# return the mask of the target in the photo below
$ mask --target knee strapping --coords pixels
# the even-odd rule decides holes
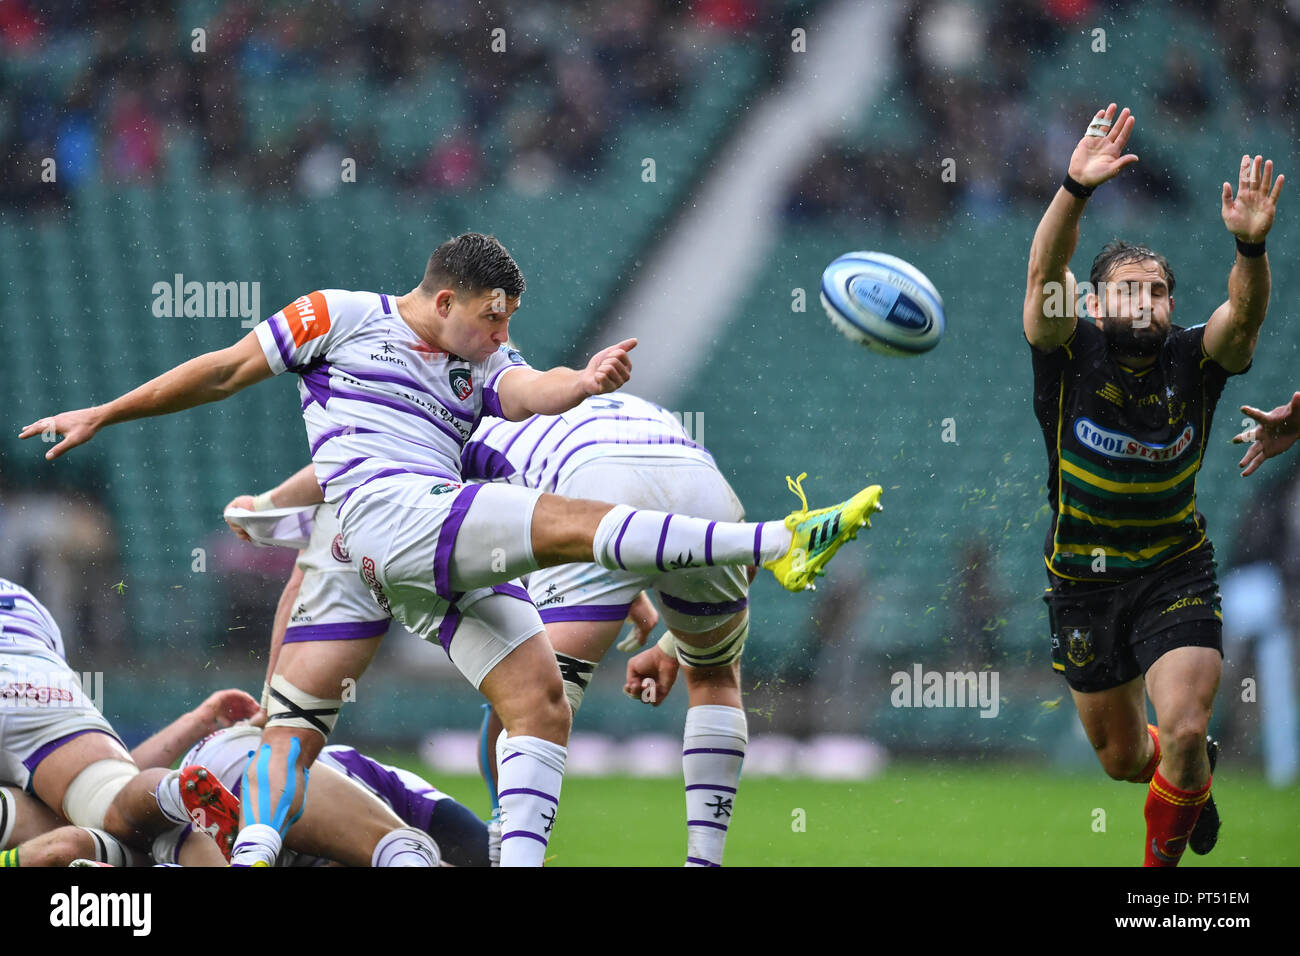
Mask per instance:
[[[693,667],[716,667],[730,665],[741,657],[749,628],[748,615],[726,636],[709,647],[699,647],[685,642],[680,634],[668,632],[658,645],[665,654],[675,655],[680,664]]]
[[[139,772],[135,764],[117,759],[106,759],[95,762],[83,769],[73,780],[65,792],[62,809],[63,815],[74,825],[85,828],[102,828],[108,810],[118,794]]]
[[[283,837],[287,831],[301,816],[305,807],[306,791],[309,780],[310,768],[304,768],[302,774],[303,799],[297,811],[292,817],[288,816],[297,795],[298,777],[297,761],[301,751],[300,741],[295,736],[291,741],[286,763],[285,785],[278,801],[272,811],[270,796],[272,788],[270,777],[270,763],[273,751],[269,744],[262,744],[244,771],[241,791],[245,819],[248,824],[260,824],[272,827]],[[254,790],[249,788],[251,770],[257,799],[253,799]]]
[[[326,699],[313,696],[296,687],[281,675],[277,674],[272,679],[269,686],[270,702],[266,726],[310,729],[320,733],[327,740],[334,727],[343,703],[342,699]]]
[[[597,664],[592,662],[556,652],[555,656],[560,669],[566,697],[574,714],[578,711]]]

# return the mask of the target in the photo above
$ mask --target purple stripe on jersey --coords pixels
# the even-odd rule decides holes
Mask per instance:
[[[701,826],[715,829],[725,831],[728,829],[726,825],[720,824],[712,821],[694,820],[688,820],[687,826]]]
[[[695,748],[683,750],[683,756],[705,754],[715,754],[737,756],[742,758],[746,755],[744,751],[722,748]]]
[[[545,837],[529,831],[520,830],[504,833],[501,839],[503,840],[519,837],[528,837],[546,845],[548,841]]]
[[[301,400],[301,410],[305,412],[308,407],[313,403],[314,399],[310,394],[305,398]]]
[[[321,446],[328,441],[343,434],[372,434],[377,432],[372,429],[361,428],[352,425],[348,425],[328,430],[317,437],[311,444],[309,450],[313,458]]]
[[[110,737],[125,748],[120,739],[114,733],[98,728],[86,728],[62,736],[41,746],[23,761],[23,766],[28,770],[29,774],[34,773],[38,766],[44,759],[70,741],[85,734],[92,733],[100,733]]]
[[[619,605],[586,605],[570,607],[550,607],[539,609],[539,614],[543,623],[570,621],[623,621],[628,615],[630,604]]]
[[[491,590],[495,593],[510,596],[527,602],[531,604],[532,600],[530,595],[524,588],[519,585],[507,582],[502,584],[492,585]]]
[[[477,441],[472,441],[464,447],[461,457],[461,476],[467,479],[494,480],[507,479],[515,475],[515,469],[506,456],[492,448]]]
[[[11,633],[22,634],[40,641],[51,649],[57,652],[57,648],[51,636],[46,634],[24,628],[6,621],[0,631],[7,633]]]
[[[703,867],[718,868],[722,865],[707,860],[688,856],[685,861]]]
[[[637,513],[634,509],[626,518],[621,528],[616,540],[614,554],[616,562],[622,570],[627,570],[621,560],[621,542],[630,522]]]
[[[391,618],[360,622],[340,622],[308,625],[288,626],[283,637],[283,643],[338,640],[367,639],[386,634]]]
[[[357,457],[347,461],[337,470],[326,477],[320,484],[324,486],[352,470],[356,467],[370,460],[368,457]]]
[[[501,760],[501,765],[519,756],[523,755],[523,751],[518,751],[508,756]]]
[[[434,425],[456,441],[458,446],[465,441],[454,428],[429,412],[411,403],[397,401],[375,393],[357,392],[334,388],[332,392],[333,397],[379,405],[397,411],[418,417]]]
[[[667,571],[662,561],[663,553],[669,526],[673,516],[672,514],[667,514],[662,526],[657,548],[656,557],[656,565],[660,571]]]
[[[568,451],[555,468],[555,477],[552,484],[552,490],[558,485],[559,476],[570,458],[580,450],[594,445],[607,446],[662,445],[676,445],[687,446],[702,450],[698,445],[686,440],[673,438],[669,440],[648,439],[644,440],[617,440],[601,439],[584,442],[577,445]]]
[[[482,393],[482,402],[483,414],[499,418],[505,418],[500,403],[499,398],[495,390],[485,386]]]
[[[459,530],[474,499],[485,485],[469,485],[462,488],[456,495],[443,522],[435,549],[433,573],[435,593],[447,600],[452,600],[452,589],[450,583],[450,561]]]
[[[736,794],[737,788],[719,785],[699,784],[689,785],[685,787],[685,791],[700,790],[708,790],[721,791]]]
[[[411,465],[403,468],[393,468],[381,470],[356,486],[348,490],[341,500],[336,513],[340,512],[353,493],[373,481],[399,474],[408,474],[443,478],[449,481],[459,483],[459,478],[438,470]]]
[[[692,602],[675,597],[660,590],[658,594],[661,601],[666,607],[683,614],[709,616],[735,613],[747,607],[748,603],[747,597],[727,602]]]
[[[518,794],[525,794],[540,797],[553,803],[558,806],[558,798],[550,794],[539,790],[528,788],[513,788],[498,792],[498,798]]]
[[[754,546],[754,566],[761,566],[761,543],[763,526],[763,522],[757,522],[756,527]]]
[[[537,439],[526,460],[521,474],[526,482],[533,458],[542,443],[553,428],[561,422],[562,418],[556,417]],[[522,429],[507,445],[503,452],[508,453],[510,446],[517,437],[522,433]],[[537,420],[536,417],[529,422]]]
[[[399,385],[421,394],[431,399],[455,416],[466,421],[472,421],[473,417],[468,410],[449,404],[423,385],[408,377],[399,374],[386,372],[361,372],[349,369],[341,372],[341,376],[354,379],[361,382],[372,381]]]
[[[376,793],[407,824],[427,832],[435,803],[417,796],[415,799],[399,775],[352,748],[345,748],[340,750],[331,750],[324,754],[344,768],[349,776],[357,780]]]
[[[385,315],[391,315],[392,311],[390,307],[389,298],[386,294],[380,294],[381,305],[384,311]]]
[[[281,323],[277,321],[277,316],[272,316],[268,321],[268,326],[271,330],[277,349],[287,370],[293,363],[293,349],[281,327]]]
[[[717,521],[711,521],[706,528],[705,543],[705,565],[710,567],[713,563],[712,558],[712,540],[714,531]]]
[[[444,614],[439,626],[437,633],[438,642],[449,656],[451,643],[461,618],[461,612],[453,603]]]
[[[495,389],[496,384],[503,374],[515,368],[528,368],[527,363],[521,362],[513,362],[497,370],[485,384],[486,388]],[[499,415],[495,417],[503,417]]]
[[[301,382],[313,400],[324,408],[331,395],[330,364],[322,360],[305,367],[299,373]]]

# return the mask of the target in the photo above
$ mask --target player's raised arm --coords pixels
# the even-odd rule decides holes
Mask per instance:
[[[182,716],[157,732],[132,750],[132,758],[141,769],[156,767],[168,767],[202,738],[220,729],[232,726],[239,721],[259,717],[259,705],[251,696],[239,689],[228,689],[213,693],[198,707]]]
[[[1221,213],[1226,227],[1237,241],[1237,256],[1229,276],[1229,299],[1216,309],[1207,323],[1203,340],[1206,353],[1231,373],[1241,372],[1249,366],[1259,331],[1266,314],[1271,288],[1270,268],[1264,248],[1265,238],[1273,224],[1277,203],[1284,181],[1284,175],[1273,176],[1273,161],[1247,155],[1241,160],[1237,193],[1234,197],[1230,182],[1223,183]]]
[[[250,333],[235,345],[195,357],[109,403],[41,418],[24,428],[18,437],[24,439],[53,430],[64,438],[46,453],[47,460],[53,460],[72,448],[89,441],[102,427],[130,420],[175,412],[226,398],[242,389],[273,375],[255,333]]]
[[[534,414],[557,415],[569,410],[590,396],[612,392],[628,382],[631,372],[631,363],[628,354],[637,344],[637,339],[629,339],[595,353],[582,371],[560,367],[543,372],[531,369],[519,369],[501,377],[496,389],[503,416],[517,422]]]
[[[1123,153],[1135,121],[1126,107],[1115,118],[1116,104],[1111,103],[1105,111],[1099,111],[1071,156],[1066,180],[1057,192],[1038,226],[1031,246],[1023,318],[1025,335],[1032,346],[1050,351],[1068,340],[1075,327],[1076,284],[1068,265],[1078,243],[1080,218],[1087,198],[1096,187],[1112,178],[1128,165],[1137,161],[1137,155]]]

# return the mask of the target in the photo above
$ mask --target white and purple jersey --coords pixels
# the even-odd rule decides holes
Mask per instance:
[[[66,661],[66,655],[60,630],[49,612],[25,588],[0,577],[0,654],[36,654],[47,656],[52,653],[58,658]]]
[[[591,461],[608,458],[665,458],[694,460],[712,467],[715,462],[707,450],[690,437],[677,417],[653,403],[623,392],[592,397],[560,416],[534,416],[519,422],[485,418],[464,448],[461,457],[461,473],[465,479],[503,481],[552,493],[574,470]]]
[[[432,476],[460,481],[460,450],[482,416],[502,414],[495,388],[502,374],[513,367],[527,367],[519,353],[504,346],[480,364],[430,347],[402,320],[391,295],[326,289],[304,295],[257,326],[255,332],[272,372],[291,371],[299,375],[303,415],[317,478],[327,502],[339,510],[357,488],[378,478],[400,474]]]

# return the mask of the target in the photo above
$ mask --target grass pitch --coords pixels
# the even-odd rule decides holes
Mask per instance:
[[[892,764],[879,778],[861,783],[762,778],[741,781],[724,862],[734,866],[1138,866],[1143,856],[1145,787],[1109,781],[1101,772],[1064,774],[1006,764],[983,765],[934,761]],[[565,780],[560,814],[548,853],[550,866],[681,866],[685,856],[684,797],[679,780],[570,777]],[[1181,866],[1300,866],[1300,788],[1271,790],[1260,777],[1224,770],[1213,789],[1224,823],[1217,848],[1204,858],[1187,851]],[[488,809],[486,790],[479,777],[437,775],[411,758],[385,758],[417,771],[484,817]]]

